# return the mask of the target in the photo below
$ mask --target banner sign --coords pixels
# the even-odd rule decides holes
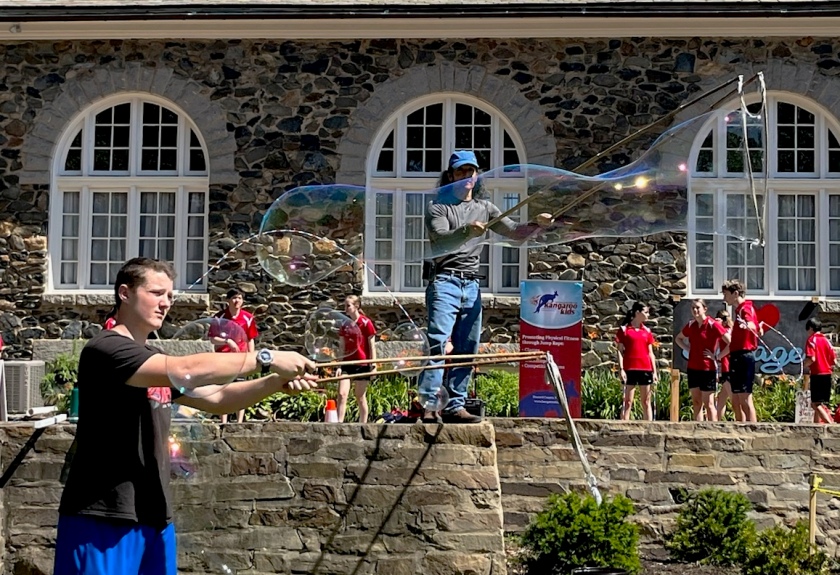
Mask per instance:
[[[520,290],[521,300],[520,323],[520,351],[547,351],[551,353],[560,370],[572,417],[580,417],[581,411],[580,383],[581,379],[581,346],[583,307],[583,282],[543,280],[527,280],[521,282]],[[551,388],[547,386],[545,379],[545,361],[520,362],[519,401],[519,415],[523,417],[561,417],[565,416]]]
[[[803,372],[801,363],[804,358],[804,348],[808,337],[805,327],[805,320],[817,311],[815,305],[809,310],[808,301],[783,301],[771,302],[753,301],[759,321],[764,324],[764,334],[760,337],[759,346],[755,353],[756,359],[756,373],[762,375],[778,375],[783,373],[798,376]],[[673,336],[677,335],[692,317],[690,311],[692,299],[681,299],[674,308]],[[687,364],[687,354],[674,345],[674,368],[685,373]],[[707,315],[715,317],[716,313],[724,307],[724,303],[719,300],[707,301],[708,306]]]

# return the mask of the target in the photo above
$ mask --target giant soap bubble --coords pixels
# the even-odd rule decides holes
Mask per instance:
[[[363,261],[373,272],[381,262],[384,267],[439,258],[455,253],[478,253],[481,245],[542,248],[590,237],[630,238],[665,232],[694,232],[698,234],[731,236],[747,242],[761,242],[760,210],[750,209],[750,204],[759,206],[755,191],[740,218],[714,217],[698,213],[690,217],[688,189],[696,137],[721,112],[712,112],[667,129],[634,163],[591,177],[552,167],[533,165],[509,165],[483,173],[474,180],[466,180],[424,192],[408,190],[379,190],[343,185],[308,186],[289,191],[276,200],[265,215],[261,229],[259,256],[263,268],[278,281],[299,286],[310,285],[351,264]],[[499,207],[479,201],[474,203],[467,217],[458,204],[469,199],[483,200],[492,191]],[[732,113],[728,126],[736,129],[741,117]],[[364,254],[365,234],[369,234],[368,252]],[[490,229],[467,225],[473,220]],[[395,252],[395,245],[405,246],[401,254]],[[403,217],[398,217],[397,204],[401,204]],[[500,217],[500,210],[510,211],[507,217]],[[717,153],[741,153],[727,149]]]
[[[357,324],[344,314],[328,307],[321,307],[311,312],[307,317],[304,327],[304,343],[310,357],[315,361],[322,362],[341,361],[347,359],[353,359],[358,350],[363,343],[363,336]]]

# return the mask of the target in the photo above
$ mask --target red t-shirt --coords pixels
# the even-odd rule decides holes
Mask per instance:
[[[757,347],[758,335],[745,325],[751,321],[758,328],[758,318],[752,302],[746,300],[736,308],[730,346],[730,352],[743,351],[754,351]]]
[[[720,364],[720,369],[721,373],[725,373],[729,372],[729,364],[730,366],[729,358],[728,354],[722,358],[721,357]],[[731,335],[731,329],[726,327],[721,324],[725,331]],[[724,346],[722,341],[720,346],[721,350]]]
[[[366,316],[360,314],[359,318],[355,321],[361,334],[361,339],[346,337],[345,344],[349,354],[345,359],[348,360],[362,360],[369,359],[373,353],[370,347],[370,338],[376,335],[376,331],[373,322]]]
[[[831,374],[836,360],[836,356],[833,348],[827,337],[819,331],[810,336],[806,344],[806,357],[813,359],[813,362],[810,367],[810,375],[826,375]]]
[[[655,343],[654,337],[650,329],[643,325],[638,328],[636,328],[629,324],[620,327],[616,335],[615,342],[624,345],[623,360],[623,364],[624,370],[653,371],[650,357],[649,346]]]
[[[216,349],[216,352],[226,353],[234,351],[245,352],[249,351],[248,343],[258,337],[259,333],[256,326],[256,322],[254,316],[249,312],[241,309],[237,317],[233,318],[230,313],[229,309],[226,308],[215,315],[216,318],[223,318],[234,322],[244,329],[246,340],[238,342],[240,350],[233,350],[226,344]]]
[[[715,366],[714,360],[705,356],[705,350],[714,352],[720,343],[722,346],[722,337],[726,333],[726,329],[722,324],[707,316],[701,325],[693,319],[681,330],[682,335],[688,338],[690,346],[688,364],[688,370],[715,371]]]
[[[117,323],[115,317],[111,317],[105,320],[104,329],[107,330],[111,329],[116,326]]]

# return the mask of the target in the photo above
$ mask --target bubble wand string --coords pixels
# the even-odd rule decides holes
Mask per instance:
[[[501,352],[489,354],[469,354],[426,356],[419,356],[392,358],[384,358],[357,360],[337,361],[326,363],[319,363],[317,367],[324,368],[329,368],[359,365],[375,364],[411,361],[441,361],[459,359],[500,358],[524,358],[528,359],[534,356],[540,357],[544,356],[544,352],[535,351],[533,352]]]

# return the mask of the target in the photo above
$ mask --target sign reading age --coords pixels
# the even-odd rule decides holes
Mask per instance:
[[[755,353],[757,373],[768,375],[787,374],[797,376],[802,373],[802,362],[804,358],[804,349],[807,338],[805,327],[805,319],[800,320],[799,316],[807,302],[800,301],[770,302],[753,301],[759,321],[766,326],[759,342],[759,346]],[[690,306],[693,300],[685,298],[675,305],[673,331],[675,337],[691,318]],[[685,373],[687,361],[687,354],[674,345],[674,367]],[[713,317],[725,306],[721,300],[707,301],[708,307],[707,315]]]
[[[547,351],[551,353],[560,370],[572,417],[580,417],[581,342],[583,307],[583,284],[579,282],[540,280],[521,281],[520,351]],[[561,417],[565,415],[554,394],[545,381],[545,361],[520,362],[520,396],[519,415],[523,417]]]

